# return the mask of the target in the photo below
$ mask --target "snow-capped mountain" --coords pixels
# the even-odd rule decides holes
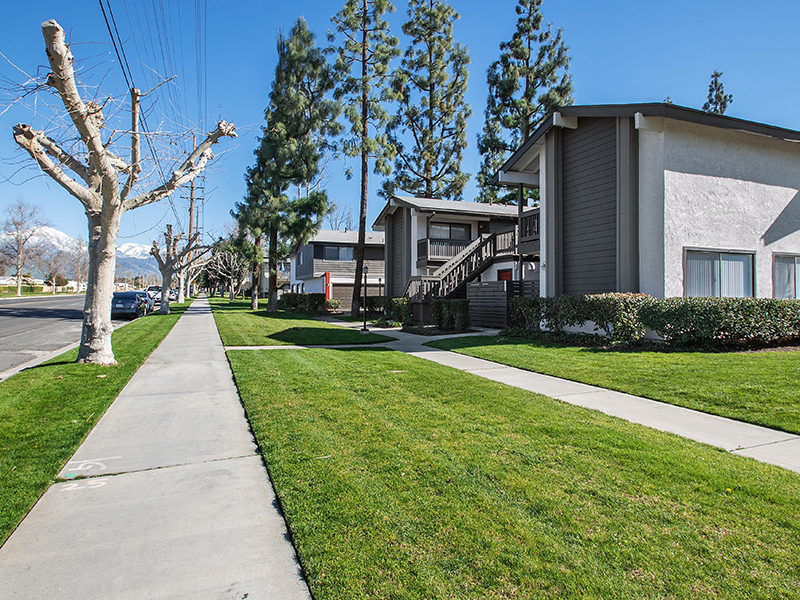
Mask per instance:
[[[118,276],[128,277],[132,276],[157,274],[159,273],[155,259],[150,254],[150,246],[129,242],[117,247],[116,270]],[[41,228],[33,238],[33,242],[58,251],[72,253],[80,244],[79,240],[72,238],[66,234],[52,227],[46,226]]]
[[[118,255],[122,254],[130,258],[149,260],[151,247],[143,244],[131,243],[126,243],[117,247]]]

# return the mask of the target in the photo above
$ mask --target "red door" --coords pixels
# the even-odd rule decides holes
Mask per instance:
[[[498,281],[512,281],[512,269],[505,269],[501,270],[498,270],[497,275]]]

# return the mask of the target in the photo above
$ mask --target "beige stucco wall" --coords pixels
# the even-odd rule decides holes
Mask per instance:
[[[640,181],[640,287],[643,292],[662,297],[683,296],[683,253],[685,248],[754,252],[755,296],[772,297],[772,253],[800,253],[800,144],[744,133],[664,119],[662,132],[640,131]]]

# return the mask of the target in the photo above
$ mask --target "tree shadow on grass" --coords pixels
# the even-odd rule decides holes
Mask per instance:
[[[365,335],[353,330],[341,328],[332,329],[321,327],[291,327],[265,336],[269,339],[291,344],[304,346],[317,345],[325,345],[372,344],[392,341],[392,338],[376,334],[369,334]]]

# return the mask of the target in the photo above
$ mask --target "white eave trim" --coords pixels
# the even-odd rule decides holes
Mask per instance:
[[[571,117],[564,117],[561,113],[557,111],[553,113],[553,125],[559,127],[570,129],[577,129],[578,125],[578,117],[575,116]]]
[[[498,173],[498,183],[501,185],[511,185],[522,184],[527,186],[538,187],[539,185],[539,173],[508,172],[500,170]]]
[[[663,117],[646,117],[640,112],[636,112],[634,115],[634,121],[635,129],[660,133],[663,132]]]

